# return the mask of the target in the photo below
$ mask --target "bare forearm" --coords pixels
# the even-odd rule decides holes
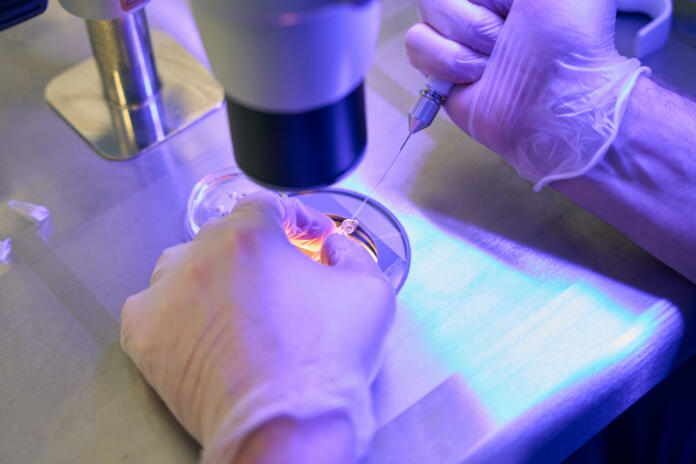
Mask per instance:
[[[315,418],[303,420],[297,420],[285,417],[274,420],[264,425],[251,434],[245,441],[234,464],[353,464],[355,459],[354,452],[353,432],[346,416],[339,413],[332,413]]]
[[[646,78],[641,78],[633,92],[618,137],[603,161],[585,175],[574,179],[555,182],[552,186],[575,203],[614,226],[647,251],[696,283],[696,103],[665,89]]]

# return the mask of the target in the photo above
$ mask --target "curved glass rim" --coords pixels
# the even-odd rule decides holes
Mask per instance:
[[[410,270],[411,258],[411,248],[409,239],[405,229],[402,224],[398,219],[388,208],[378,201],[373,198],[367,198],[367,205],[380,212],[389,220],[399,234],[403,242],[404,248],[404,262],[405,260],[403,275],[398,284],[394,288],[397,294],[406,282]],[[329,194],[333,193],[351,197],[361,202],[366,199],[366,195],[360,193],[355,191],[336,187],[334,188],[323,188],[314,190],[310,190],[302,192],[293,192],[288,194],[289,197],[311,194]],[[379,261],[379,256],[376,257]]]
[[[210,173],[206,175],[198,181],[192,190],[187,203],[187,210],[185,214],[185,218],[187,237],[190,241],[197,234],[201,227],[196,220],[196,205],[201,204],[204,197],[211,187],[227,179],[239,178],[246,181],[262,190],[268,190],[248,178],[242,171],[235,167],[230,166]],[[394,287],[396,294],[400,291],[404,284],[410,271],[411,257],[411,246],[404,227],[395,215],[385,206],[373,198],[368,198],[367,204],[370,208],[382,214],[400,236],[404,250],[403,276]],[[329,195],[336,194],[351,198],[361,203],[366,199],[366,195],[349,189],[337,188],[322,188],[297,192],[288,192],[284,194],[290,197],[300,197],[304,195],[319,194]],[[369,231],[369,225],[364,225]],[[379,263],[379,256],[376,257]],[[372,238],[380,239],[376,236]],[[390,248],[385,242],[385,246]],[[324,212],[329,215],[332,213]]]

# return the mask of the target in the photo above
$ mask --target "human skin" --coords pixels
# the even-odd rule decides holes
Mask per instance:
[[[598,85],[616,79],[616,88],[635,77],[630,60],[619,55],[614,44],[616,2],[611,0],[588,0],[581,2],[561,2],[548,0],[421,0],[419,6],[422,22],[412,27],[407,36],[406,46],[410,62],[423,72],[458,84],[449,96],[446,109],[454,122],[468,134],[506,159],[521,173],[543,172],[549,150],[563,145],[553,155],[583,156],[580,148],[585,140],[593,139],[592,151],[586,152],[588,169],[565,179],[551,181],[548,185],[581,207],[612,225],[644,249],[692,281],[696,282],[696,139],[696,103],[642,75],[629,93],[622,120],[612,125],[611,90],[597,99]],[[603,101],[606,106],[599,109],[584,105],[584,101]],[[615,136],[605,155],[597,146]],[[543,149],[525,159],[527,150],[535,145]],[[562,106],[569,102],[580,108],[575,113]]]
[[[641,78],[634,90],[616,140],[602,161],[584,175],[577,178],[553,182],[552,187],[578,205],[612,225],[647,251],[696,284],[696,103],[665,88],[648,78]]]

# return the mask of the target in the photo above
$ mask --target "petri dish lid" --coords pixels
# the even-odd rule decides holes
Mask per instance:
[[[262,190],[260,186],[251,181],[241,172],[237,168],[229,167],[208,174],[195,185],[188,200],[186,216],[186,228],[188,239],[192,239],[199,231],[203,224],[212,218],[224,217],[230,213],[239,199],[251,193]]]

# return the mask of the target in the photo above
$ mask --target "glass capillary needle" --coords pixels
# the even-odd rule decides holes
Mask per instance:
[[[389,172],[396,162],[404,148],[409,139],[412,134],[410,131],[406,138],[402,144],[396,155],[392,160],[385,171],[379,179],[374,185],[368,193],[360,206],[356,211],[351,218],[354,220],[362,210],[369,200],[373,195],[379,186],[386,177]]]
[[[395,156],[381,177],[369,192],[360,206],[356,211],[351,218],[343,221],[341,228],[345,233],[349,234],[353,232],[357,226],[356,218],[373,195],[392,168],[412,135],[430,126],[440,109],[445,103],[450,92],[454,84],[438,79],[430,78],[427,82],[418,99],[409,113],[409,133]]]

